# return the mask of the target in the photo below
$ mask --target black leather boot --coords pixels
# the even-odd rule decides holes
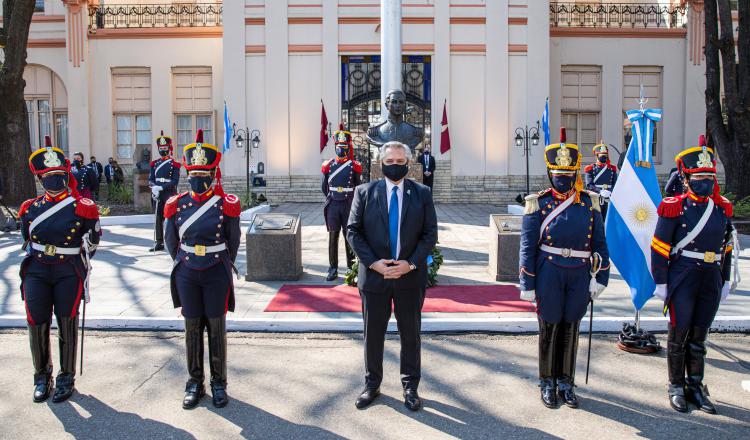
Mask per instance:
[[[690,332],[690,328],[675,328],[670,325],[668,331],[668,349],[667,356],[669,380],[669,387],[668,391],[670,406],[675,410],[683,413],[688,411],[687,403],[685,397],[685,357],[687,340]]]
[[[555,341],[557,333],[559,330],[559,324],[543,321],[540,316],[539,321],[539,366],[540,390],[542,403],[548,408],[557,408],[557,399],[554,375],[555,363]]]
[[[163,242],[157,242],[153,247],[148,250],[151,252],[155,252],[160,251],[165,249],[164,246]]]
[[[686,346],[686,365],[687,379],[686,396],[687,400],[695,404],[700,410],[710,414],[716,414],[716,408],[709,398],[709,393],[707,388],[702,382],[704,376],[705,366],[705,357],[707,352],[705,344],[709,329],[697,327],[693,327]]]
[[[329,240],[328,244],[329,258],[329,268],[327,276],[325,281],[332,281],[338,279],[338,248],[339,232],[338,231],[334,232],[329,232]]]
[[[78,327],[78,316],[73,317],[57,317],[60,358],[60,371],[56,378],[55,392],[51,400],[55,403],[63,402],[73,395],[74,388],[76,365]]]
[[[186,384],[185,393],[182,405],[184,409],[191,409],[198,405],[201,399],[205,395],[204,376],[204,356],[203,331],[205,322],[203,318],[185,318],[185,332],[186,348],[187,368],[190,377]]]
[[[556,346],[559,369],[557,376],[558,395],[565,405],[571,408],[579,408],[579,402],[574,390],[575,386],[574,380],[575,374],[579,334],[580,322],[572,322],[574,323],[563,322],[560,326],[557,336]]]
[[[227,351],[226,328],[226,316],[207,319],[208,327],[209,357],[209,361],[211,377],[212,402],[215,407],[222,408],[226,406],[229,400],[226,392],[227,376]]]
[[[34,386],[33,401],[38,403],[47,400],[53,387],[52,378],[52,368],[50,344],[50,322],[46,322],[38,325],[28,325],[30,345],[34,370]]]

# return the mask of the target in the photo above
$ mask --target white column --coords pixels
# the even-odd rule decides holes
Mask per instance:
[[[386,95],[390,91],[396,89],[401,89],[401,45],[402,41],[401,32],[401,0],[381,0],[381,27],[380,31],[381,37],[381,97],[382,109],[381,116],[384,120],[387,114],[387,110],[384,104]]]
[[[266,106],[266,130],[264,135],[267,154],[266,173],[271,176],[290,176],[289,107],[289,71],[287,2],[275,0],[266,0],[265,7],[266,12],[265,35],[266,54],[265,58]]]
[[[509,120],[509,67],[508,44],[509,40],[508,17],[508,6],[506,1],[502,0],[487,3],[486,12],[486,31],[485,94],[484,170],[476,173],[486,175],[503,175],[508,172],[509,144],[508,124]]]
[[[340,106],[341,98],[339,95],[341,81],[340,74],[340,63],[338,53],[338,0],[323,0],[322,61],[322,98],[326,111],[329,120],[333,129],[337,129],[340,118]],[[321,159],[330,156],[333,149],[331,141],[328,146],[321,154]],[[314,117],[319,118],[317,114]]]
[[[246,101],[247,97],[246,88],[245,25],[245,13],[244,2],[238,1],[223,2],[223,48],[222,52],[223,66],[221,74],[222,81],[218,85],[223,96],[218,105],[218,114],[215,140],[217,146],[221,146],[223,142],[223,101],[225,100],[229,110],[230,122],[236,123],[238,129],[251,125],[246,116]],[[244,151],[231,146],[223,158],[222,169],[225,174],[235,176],[245,176],[245,163]],[[214,72],[215,77],[218,72]]]
[[[450,75],[451,68],[450,41],[450,0],[435,0],[434,13],[434,54],[432,66],[432,153],[436,158],[445,159],[451,159],[451,150],[442,155],[439,148],[443,105],[450,96],[450,86],[451,82]],[[452,103],[447,101],[449,127],[452,119],[450,114],[452,109]],[[461,148],[460,143],[454,142],[452,149]]]

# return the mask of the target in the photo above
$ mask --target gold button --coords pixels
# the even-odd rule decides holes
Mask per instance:
[[[189,201],[188,206],[193,206],[192,202],[190,202]]]
[[[185,259],[188,260],[189,260],[189,256],[186,256]]]
[[[551,236],[547,236],[547,239],[550,240],[553,238]]]
[[[75,228],[71,228],[71,233],[75,233],[76,229],[75,231]]]
[[[70,240],[73,238],[70,236],[65,237],[68,239],[66,240]]]
[[[216,237],[220,237],[220,234],[218,233],[216,233]]]
[[[548,259],[551,260],[552,260],[552,256],[548,256]]]
[[[35,235],[32,236],[33,239],[37,239],[37,236]]]
[[[591,234],[589,234],[588,233],[587,238],[591,238]]]
[[[60,254],[59,259],[63,260],[61,259],[64,259],[64,257],[65,256],[61,255]]]
[[[76,222],[75,224],[76,226],[80,226],[80,222]]]

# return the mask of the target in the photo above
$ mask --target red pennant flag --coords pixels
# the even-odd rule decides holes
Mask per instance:
[[[329,137],[328,128],[329,123],[323,103],[321,99],[321,119],[320,142],[320,152],[322,153],[327,145]]]
[[[441,126],[440,149],[441,154],[444,154],[451,149],[447,113],[447,99],[444,103],[443,116],[442,114]]]

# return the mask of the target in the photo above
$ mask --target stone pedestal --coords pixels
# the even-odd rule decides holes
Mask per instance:
[[[490,229],[491,233],[488,270],[490,274],[494,276],[497,281],[509,281],[518,282],[520,239],[520,235],[522,216],[503,214],[495,214],[490,216]]]
[[[151,208],[151,190],[148,181],[149,173],[136,170],[133,176],[133,201],[135,206],[139,208]]]
[[[301,247],[301,218],[299,214],[277,214],[270,213],[256,215],[249,226],[246,236],[247,262],[246,281],[293,280],[298,280],[303,273]]]

